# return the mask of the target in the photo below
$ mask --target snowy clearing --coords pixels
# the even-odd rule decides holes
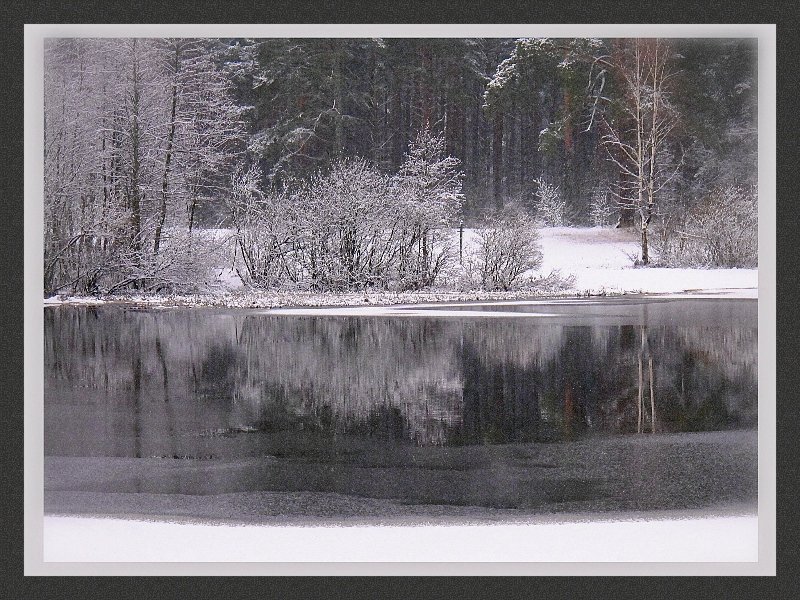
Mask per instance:
[[[546,289],[522,289],[506,292],[466,291],[445,288],[431,289],[415,292],[379,292],[316,293],[305,291],[264,291],[246,289],[230,267],[219,266],[213,292],[191,295],[129,295],[97,298],[91,297],[55,296],[44,300],[45,307],[63,304],[101,304],[107,302],[123,302],[156,306],[208,306],[262,308],[331,306],[341,307],[475,301],[509,301],[539,297],[573,297],[636,294],[690,294],[694,296],[758,298],[758,269],[704,269],[637,267],[632,264],[640,251],[635,231],[609,228],[552,227],[539,230],[544,262],[539,271],[530,275],[544,276],[556,270],[564,277],[574,276],[574,285],[568,290]],[[476,230],[466,229],[464,233],[464,251],[469,252],[476,242]],[[226,230],[211,230],[214,238],[223,238]]]
[[[639,255],[640,249],[636,232],[629,230],[598,228],[544,228],[540,232],[543,255],[542,271],[557,269],[575,276],[575,291],[589,294],[610,293],[677,293],[695,291],[751,290],[756,293],[758,286],[758,269],[687,269],[683,268],[633,267],[633,260]]]
[[[725,516],[652,520],[559,521],[545,520],[528,524],[510,524],[407,527],[397,526],[369,527],[308,527],[207,524],[78,517],[46,516],[44,520],[44,560],[50,562],[180,562],[188,561],[241,562],[542,562],[753,562],[758,560],[758,518],[754,516]]]

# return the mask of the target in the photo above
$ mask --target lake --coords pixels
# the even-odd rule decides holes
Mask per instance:
[[[44,389],[45,510],[50,513],[137,514],[235,519],[307,519],[471,517],[505,520],[527,514],[754,508],[757,497],[757,301],[744,299],[614,298],[593,300],[469,304],[385,309],[374,314],[183,308],[145,309],[120,305],[45,308]]]

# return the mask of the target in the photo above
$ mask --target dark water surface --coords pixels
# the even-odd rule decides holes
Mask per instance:
[[[755,502],[757,486],[757,306],[756,300],[614,299],[550,304],[466,305],[429,310],[430,316],[405,316],[400,308],[391,316],[296,316],[214,309],[135,309],[118,306],[46,308],[45,313],[45,506],[49,512],[147,513],[210,516],[262,515],[481,514],[495,510],[540,512],[703,508]],[[457,314],[465,310],[486,312],[486,316]]]

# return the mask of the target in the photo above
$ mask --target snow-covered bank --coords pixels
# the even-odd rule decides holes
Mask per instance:
[[[545,276],[556,271],[564,278],[574,277],[573,285],[567,289],[553,281],[533,289],[521,289],[507,292],[463,291],[445,288],[424,290],[416,292],[377,292],[319,293],[304,291],[261,291],[245,289],[230,268],[219,268],[216,291],[203,294],[187,295],[123,295],[96,298],[90,297],[56,296],[44,300],[45,307],[63,304],[101,304],[109,302],[120,302],[152,306],[207,306],[257,308],[303,307],[342,307],[476,301],[509,301],[544,297],[555,298],[633,294],[689,294],[693,295],[758,298],[758,269],[691,269],[683,268],[635,267],[633,263],[640,250],[634,231],[608,228],[576,228],[562,227],[540,229],[543,262],[539,272],[533,275]],[[464,230],[464,245],[467,252],[475,243],[476,238],[474,230]]]
[[[408,527],[394,526],[372,527],[298,527],[243,525],[238,526],[97,518],[50,516],[44,517],[44,560],[50,562],[181,562],[187,561],[244,562],[517,562],[749,562],[758,560],[758,520],[756,516],[733,515],[645,520],[626,519],[594,521],[555,521],[546,519],[526,524],[510,524]]]
[[[633,262],[640,252],[639,242],[634,232],[630,230],[598,228],[544,228],[540,233],[543,255],[542,271],[557,269],[575,276],[574,288],[576,292],[587,294],[646,293],[654,294],[696,292],[724,294],[728,290],[750,290],[749,297],[754,297],[758,287],[758,269],[690,269],[684,268],[634,267]]]
[[[43,300],[45,306],[58,306],[64,304],[99,304],[120,303],[155,307],[164,306],[197,306],[243,308],[324,307],[364,307],[475,301],[503,301],[525,299],[533,297],[572,297],[576,295],[574,291],[536,293],[530,290],[499,292],[472,291],[467,292],[441,289],[412,292],[334,292],[322,293],[302,291],[276,291],[238,290],[219,293],[184,295],[139,295],[135,294],[97,297],[57,296]]]

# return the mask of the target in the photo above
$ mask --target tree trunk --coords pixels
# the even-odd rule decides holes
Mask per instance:
[[[503,114],[498,112],[494,117],[493,122],[492,157],[493,191],[495,205],[498,209],[502,209],[503,205],[502,171],[503,161]]]
[[[191,196],[190,201],[187,207],[188,232],[190,236],[191,236],[193,229],[194,220],[195,212],[197,205],[197,197],[196,192],[192,191],[190,192]],[[190,244],[191,242],[191,237],[190,238]]]
[[[418,98],[420,110],[420,116],[421,120],[420,125],[420,130],[428,130],[431,126],[433,107],[433,96],[431,88],[428,82],[428,78],[431,74],[432,63],[431,50],[423,39],[418,49],[419,63],[421,68],[418,77]]]
[[[141,192],[140,188],[141,162],[140,99],[141,101],[140,77],[137,48],[137,40],[135,37],[132,41],[132,95],[130,133],[132,158],[131,170],[128,194],[131,214],[131,246],[137,254],[137,261],[141,258],[139,255],[142,249],[141,230]]]
[[[468,104],[464,116],[464,131],[462,135],[463,143],[463,161],[465,177],[464,178],[465,184],[470,188],[474,187],[475,175],[477,171],[477,167],[474,158],[474,142],[475,138],[474,133],[475,128],[473,124],[475,111],[472,106]]]
[[[523,126],[522,122],[523,118],[523,112],[515,101],[513,113],[512,114],[513,124],[513,163],[511,168],[514,196],[520,200],[522,193],[524,181],[522,175],[525,166],[523,166],[525,159],[522,147],[522,142]]]
[[[334,63],[333,67],[334,85],[334,103],[336,115],[335,132],[335,141],[334,156],[341,156],[344,150],[344,140],[345,136],[344,127],[344,96],[343,49],[340,45],[346,42],[343,40],[333,40]]]
[[[177,88],[177,80],[180,63],[180,47],[176,44],[175,54],[173,67],[174,69],[174,76],[171,94],[171,113],[167,142],[161,192],[161,198],[158,223],[155,231],[154,248],[154,256],[158,256],[162,232],[166,217],[167,210],[168,182],[171,164],[176,124]]]
[[[648,232],[648,227],[643,220],[641,231],[641,238],[642,260],[642,264],[646,265],[649,264],[649,255]]]
[[[403,161],[403,156],[407,139],[403,113],[404,109],[404,85],[403,81],[396,72],[393,72],[390,88],[391,99],[389,121],[390,121],[389,130],[392,142],[391,147],[391,165],[393,170],[398,169]]]

